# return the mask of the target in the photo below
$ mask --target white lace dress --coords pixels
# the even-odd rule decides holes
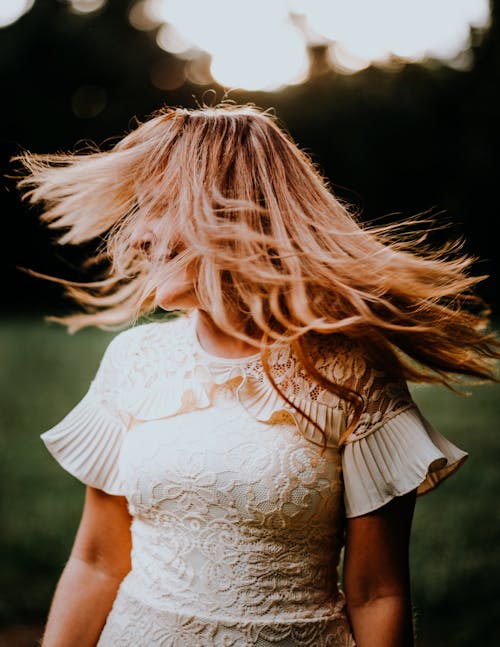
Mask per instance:
[[[328,434],[328,450],[321,456],[319,431],[304,417],[299,415],[270,386],[257,355],[242,359],[222,359],[205,353],[195,335],[195,314],[173,320],[136,326],[113,337],[87,394],[61,422],[40,436],[49,450],[65,469],[84,483],[127,498],[132,521],[132,568],[121,584],[97,646],[102,647],[269,647],[353,647],[355,643],[345,610],[345,597],[339,585],[338,564],[344,541],[345,518],[362,515],[411,490],[423,495],[456,469],[469,456],[437,432],[423,418],[409,396],[406,385],[389,383],[382,375],[370,370],[348,344],[336,349],[318,346],[318,368],[332,379],[348,379],[365,393],[367,408],[345,447],[339,450],[336,445],[349,417],[345,405],[306,376],[287,347],[275,352],[271,362],[275,379],[290,399]]]

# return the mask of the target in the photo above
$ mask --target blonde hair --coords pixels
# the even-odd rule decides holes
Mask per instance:
[[[491,360],[500,358],[498,339],[488,330],[490,312],[473,289],[484,277],[469,274],[474,259],[461,252],[460,242],[452,242],[433,250],[420,229],[433,223],[413,218],[408,224],[361,225],[352,207],[339,201],[317,167],[272,114],[250,105],[223,103],[213,107],[160,109],[117,142],[110,150],[86,150],[78,153],[37,155],[26,152],[15,158],[23,167],[19,186],[28,202],[43,204],[42,221],[60,232],[58,243],[75,245],[96,239],[99,243],[93,261],[108,261],[103,278],[84,284],[57,279],[85,312],[57,318],[72,331],[91,325],[106,328],[125,327],[154,312],[153,293],[172,272],[189,266],[195,270],[194,288],[200,304],[223,330],[260,348],[266,374],[279,392],[268,363],[270,345],[289,342],[308,374],[359,410],[363,397],[348,385],[332,382],[317,370],[312,355],[316,337],[353,338],[372,364],[408,381],[440,383],[450,387],[462,377],[496,380]],[[136,224],[154,219],[157,238],[151,243],[148,258],[131,243]],[[177,235],[184,242],[185,250],[165,264],[165,253]],[[341,445],[350,433],[350,427],[341,439]]]

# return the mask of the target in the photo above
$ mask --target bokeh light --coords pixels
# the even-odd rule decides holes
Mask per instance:
[[[129,9],[128,16],[130,24],[136,29],[142,31],[148,31],[155,28],[160,24],[157,20],[150,16],[147,8],[148,0],[138,0],[135,4],[131,5]]]
[[[85,14],[92,13],[101,9],[106,5],[107,0],[69,0],[70,8],[73,13],[80,14]]]
[[[488,25],[490,10],[488,0],[351,0],[255,0],[251,3],[235,0],[140,0],[131,8],[129,16],[132,25],[141,30],[158,29],[156,36],[160,48],[185,60],[191,61],[205,55],[202,78],[206,78],[206,55],[210,56],[209,74],[222,85],[250,90],[268,90],[303,81],[307,78],[308,63],[307,48],[319,44],[327,47],[329,67],[344,73],[356,72],[374,63],[390,65],[395,60],[417,61],[431,57],[452,62],[460,59],[467,46],[471,26],[484,28]]]
[[[2,0],[0,3],[0,28],[8,26],[14,23],[26,13],[30,10],[34,3],[34,0]]]
[[[157,32],[156,41],[159,47],[165,51],[176,55],[180,58],[188,60],[199,56],[201,52],[192,41],[188,39],[177,29],[171,23],[164,23]]]

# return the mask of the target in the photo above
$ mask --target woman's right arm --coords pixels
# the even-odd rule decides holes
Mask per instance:
[[[95,647],[117,593],[121,581],[130,570],[131,544],[130,524],[131,520],[125,497],[111,495],[87,485],[82,516],[69,559],[61,574],[53,597],[40,647]]]

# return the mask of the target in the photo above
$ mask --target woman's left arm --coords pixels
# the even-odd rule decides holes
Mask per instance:
[[[417,490],[413,490],[407,494],[395,498],[380,508],[364,515],[347,519],[343,574],[347,610],[357,647],[414,647],[414,632],[409,565],[409,548],[412,522]]]

